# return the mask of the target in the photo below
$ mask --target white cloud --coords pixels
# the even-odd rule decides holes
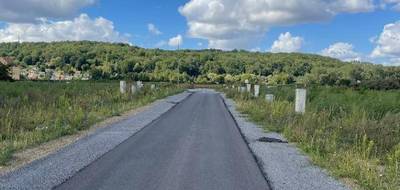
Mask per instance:
[[[341,12],[355,13],[360,12],[366,12],[373,11],[375,8],[376,7],[373,0],[337,0],[332,3],[332,6],[336,11]]]
[[[260,47],[257,47],[250,49],[250,52],[261,52],[262,51]]]
[[[385,65],[390,66],[400,66],[400,58],[391,58],[389,61],[389,63],[385,63]]]
[[[74,16],[81,8],[92,5],[97,1],[95,0],[0,0],[0,20],[7,22],[35,22],[43,18],[59,19],[68,18]]]
[[[177,35],[177,36],[170,39],[169,40],[168,45],[172,47],[178,47],[182,45],[183,43],[183,37],[181,35]]]
[[[375,49],[373,51],[371,55],[373,57],[400,57],[400,21],[396,21],[398,22],[388,24],[384,26],[383,32],[380,35],[375,42],[377,45]]]
[[[156,48],[160,48],[166,45],[167,43],[167,42],[163,40],[158,42],[157,43],[155,46]]]
[[[148,25],[148,30],[151,34],[156,35],[161,35],[162,33],[154,24],[150,23]]]
[[[349,13],[372,11],[374,8],[373,0],[279,0],[191,0],[183,6],[179,8],[179,12],[186,17],[189,29],[188,33],[192,37],[209,40],[209,48],[230,49],[241,49],[251,47],[252,43],[263,37],[269,28],[276,26],[282,26],[302,23],[319,22],[329,20],[337,14],[344,12]]]
[[[52,22],[44,19],[42,23],[32,23],[28,24],[12,23],[7,24],[5,28],[0,30],[0,42],[14,42],[19,40],[33,42],[39,42],[43,41],[47,42],[54,41],[71,41],[88,40],[95,41],[118,42],[128,42],[129,34],[122,35],[117,31],[114,28],[113,22],[101,17],[92,19],[86,14],[81,14],[80,16],[72,20]]]
[[[291,33],[287,32],[283,34],[280,34],[279,39],[274,42],[271,48],[271,52],[296,52],[300,50],[304,41],[303,38],[299,37],[292,37]]]
[[[371,43],[375,43],[378,37],[379,36],[373,36],[369,38],[369,42]]]
[[[400,11],[400,0],[382,0],[381,5],[384,9],[387,5],[388,6],[395,10]]]
[[[337,43],[336,43],[323,50],[322,50],[321,54],[325,56],[327,56],[339,59],[345,61],[361,61],[360,55],[354,51],[354,47],[353,45],[348,43],[339,42]]]

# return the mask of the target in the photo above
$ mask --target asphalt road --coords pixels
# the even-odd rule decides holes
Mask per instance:
[[[164,190],[259,190],[268,189],[268,185],[243,139],[240,134],[232,118],[219,95],[209,91],[197,92],[157,120],[91,164],[55,189],[72,189],[77,190],[82,189],[113,189]]]

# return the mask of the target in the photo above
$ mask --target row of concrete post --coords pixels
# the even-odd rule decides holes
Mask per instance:
[[[297,113],[304,114],[306,109],[306,104],[307,90],[305,89],[296,89],[295,111]],[[246,92],[251,93],[252,88],[252,84],[249,84],[246,80],[246,87],[240,86],[238,88],[238,92],[244,93]],[[254,85],[254,97],[259,97],[260,95],[260,85]],[[272,94],[266,94],[265,96],[265,100],[268,102],[273,102],[275,98],[276,97]],[[235,86],[232,86],[232,88],[235,88]]]
[[[137,81],[135,85],[135,83],[132,84],[130,89],[132,94],[134,94],[141,90],[144,86],[145,85],[141,82],[143,81]],[[128,92],[128,88],[127,83],[126,81],[120,81],[120,93],[123,94],[127,93]],[[155,84],[152,84],[151,86],[151,90],[155,90],[156,88]]]

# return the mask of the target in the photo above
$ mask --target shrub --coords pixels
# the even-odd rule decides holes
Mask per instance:
[[[0,65],[0,81],[11,81],[12,79],[9,75],[9,67],[5,65],[1,64]]]

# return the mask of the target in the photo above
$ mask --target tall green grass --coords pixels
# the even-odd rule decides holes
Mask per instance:
[[[4,165],[12,158],[12,154],[16,151],[54,139],[61,136],[73,134],[81,130],[88,129],[90,126],[111,116],[116,116],[125,111],[145,105],[157,99],[183,91],[183,88],[166,84],[161,85],[160,89],[153,91],[146,87],[141,91],[135,95],[129,94],[119,94],[119,82],[73,82],[69,83],[61,82],[17,82],[13,83],[5,82],[0,82],[0,165]]]
[[[373,190],[377,189],[400,190],[400,91],[379,91],[367,90],[357,91],[345,88],[321,87],[309,87],[308,92],[307,109],[304,115],[295,114],[293,101],[295,97],[294,87],[278,87],[263,90],[277,95],[277,100],[273,103],[267,103],[261,98],[254,98],[247,94],[240,94],[233,90],[227,91],[227,95],[235,100],[240,111],[249,115],[252,120],[258,122],[267,130],[281,132],[292,142],[296,142],[302,150],[311,156],[316,164],[328,169],[335,177],[351,179],[362,188]]]

